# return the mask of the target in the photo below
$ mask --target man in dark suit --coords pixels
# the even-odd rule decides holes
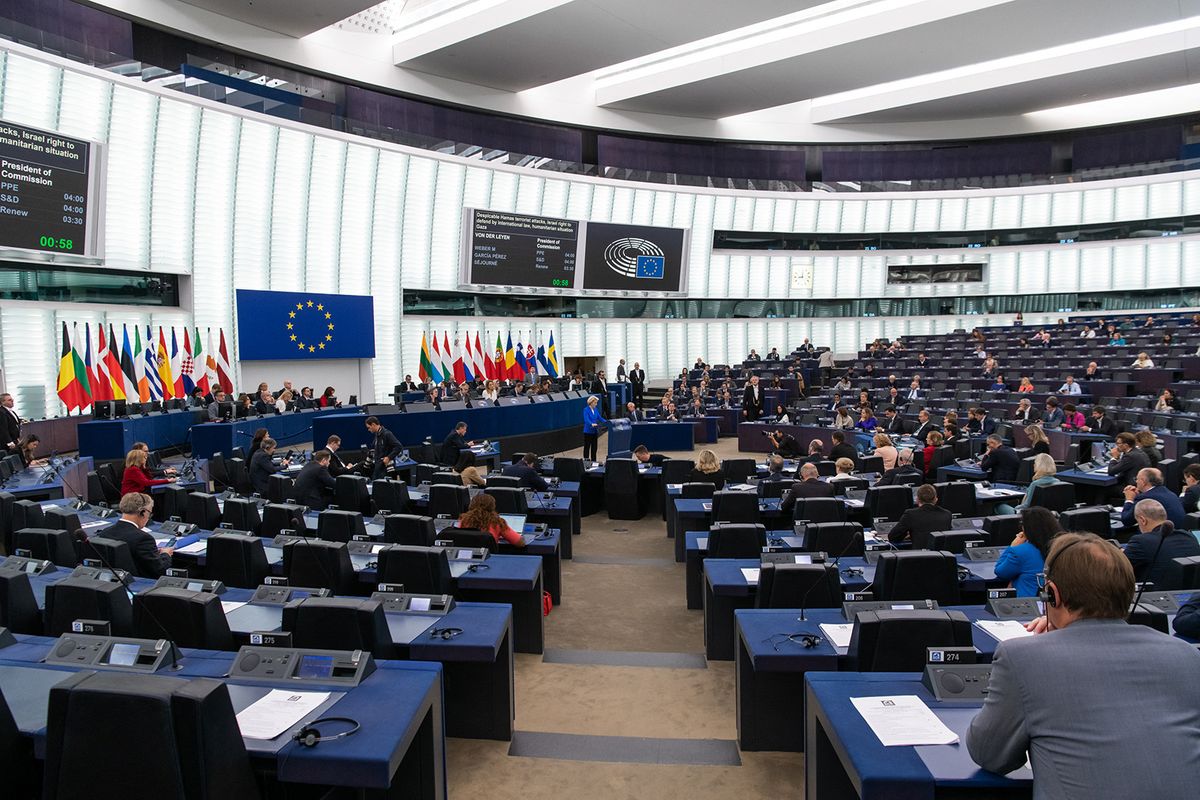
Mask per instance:
[[[637,406],[639,410],[644,403],[645,373],[638,362],[634,362],[633,368],[629,373],[629,381],[631,385],[632,400]]]
[[[149,495],[132,492],[122,496],[118,509],[121,514],[119,521],[99,533],[101,537],[124,542],[128,545],[138,577],[154,579],[162,576],[170,565],[172,548],[158,549],[154,537],[143,529],[151,521],[154,503]]]
[[[883,432],[895,436],[903,434],[903,419],[897,412],[895,406],[888,405],[884,411],[885,417],[882,427]]]
[[[443,464],[454,465],[457,461],[462,451],[470,448],[473,442],[467,440],[465,436],[468,427],[466,422],[460,421],[444,439],[441,450],[441,460]]]
[[[276,414],[275,398],[269,392],[264,390],[259,396],[254,407],[257,414],[262,415],[272,415]]]
[[[777,349],[773,347],[766,357],[766,360],[771,361],[780,361],[780,355]]]
[[[1134,485],[1139,471],[1150,466],[1149,456],[1137,446],[1135,437],[1131,433],[1123,432],[1116,436],[1115,446],[1110,452],[1110,456],[1115,460],[1106,467],[1108,474],[1117,478],[1117,486],[1119,491],[1123,492],[1124,487]]]
[[[1200,510],[1200,464],[1188,464],[1183,470],[1184,491],[1181,497],[1181,502],[1186,513],[1192,513]],[[1200,594],[1197,594],[1198,599],[1200,599]]]
[[[784,457],[777,455],[773,455],[768,463],[768,472],[758,483],[757,490],[758,496],[765,496],[767,485],[787,481],[793,480],[784,474],[783,470],[784,464]]]
[[[1165,487],[1162,472],[1156,468],[1150,467],[1139,470],[1136,476],[1135,485],[1124,487],[1125,502],[1121,511],[1121,520],[1124,525],[1131,527],[1137,523],[1135,510],[1142,500],[1153,500],[1158,502],[1165,512],[1167,518],[1175,528],[1183,531],[1186,527],[1186,513],[1180,497]]]
[[[639,410],[635,403],[630,402],[626,404],[625,418],[631,422],[642,422],[646,421],[644,413]]]
[[[875,486],[905,485],[913,482],[910,478],[919,478],[923,473],[913,465],[913,452],[909,449],[901,449],[898,454],[896,467],[885,471],[876,482]]]
[[[546,481],[537,470],[538,458],[536,454],[526,453],[520,461],[514,463],[503,469],[502,474],[511,477],[517,477],[520,481],[520,486],[542,492],[548,490],[548,485]]]
[[[953,516],[950,511],[937,505],[938,498],[936,489],[931,484],[922,484],[916,491],[917,507],[905,511],[898,522],[888,533],[889,542],[899,543],[911,538],[914,548],[921,549],[927,544],[927,538],[930,533],[951,530]]]
[[[625,383],[627,380],[627,371],[625,365],[625,359],[620,359],[616,372],[617,383]]]
[[[987,438],[986,444],[987,450],[980,461],[980,467],[988,476],[988,480],[994,483],[1010,483],[1015,481],[1020,464],[1020,458],[1014,450],[1003,443],[997,435],[992,435]]]
[[[1167,512],[1158,500],[1144,499],[1138,501],[1132,512],[1140,533],[1133,536],[1125,547],[1125,554],[1133,567],[1137,581],[1149,581],[1160,587],[1173,559],[1200,555],[1200,544],[1190,531],[1177,529],[1167,517]]]
[[[395,459],[399,457],[402,452],[402,447],[399,441],[393,433],[381,425],[377,417],[371,416],[365,420],[366,428],[374,438],[372,446],[374,458],[373,478],[382,478]]]
[[[0,441],[3,441],[6,448],[11,454],[20,451],[19,443],[21,438],[20,431],[20,419],[14,409],[14,397],[9,393],[2,393],[0,397]]]
[[[856,449],[845,441],[845,435],[843,431],[838,430],[831,433],[832,446],[830,451],[829,460],[836,461],[842,458],[846,458],[852,460],[857,466],[859,455]]]
[[[336,486],[336,482],[328,469],[332,454],[326,450],[318,450],[313,454],[313,458],[301,468],[294,485],[294,494],[298,502],[312,509],[322,510],[326,508]]]
[[[763,397],[758,376],[752,376],[744,390],[742,407],[743,409],[743,415],[747,421],[755,421],[761,416],[763,405]]]
[[[919,352],[916,362],[917,368],[925,369],[931,367],[932,363],[926,356],[925,352]]]
[[[1014,422],[1024,425],[1033,424],[1041,419],[1041,412],[1037,409],[1032,407],[1030,400],[1026,397],[1022,397],[1018,402],[1018,406],[1014,412],[1013,417]]]
[[[285,459],[277,469],[273,461],[273,457],[277,444],[275,440],[268,437],[263,439],[258,450],[251,457],[249,468],[249,478],[255,492],[262,496],[267,496],[270,476],[281,468],[286,468],[289,462]]]
[[[985,409],[980,406],[971,410],[970,414],[972,421],[968,424],[968,428],[979,434],[986,436],[992,435],[996,430],[997,422],[994,418],[990,417]]]
[[[800,480],[794,484],[781,501],[780,510],[785,513],[790,512],[798,500],[813,498],[826,498],[835,496],[835,487],[828,483],[819,480],[819,473],[815,464],[807,463],[801,466],[799,473]]]
[[[341,437],[335,434],[328,437],[325,449],[330,455],[330,461],[328,467],[331,476],[335,478],[343,474],[352,474],[357,463],[346,463],[342,458],[338,452],[341,444]]]
[[[208,407],[207,414],[209,421],[219,421],[221,418],[221,404],[227,402],[227,396],[225,392],[218,388],[213,392],[213,401]]]
[[[1091,432],[1103,435],[1107,437],[1115,437],[1117,430],[1116,425],[1113,420],[1107,417],[1106,410],[1103,406],[1096,405],[1091,408],[1091,424],[1081,430],[1087,432]]]
[[[414,392],[419,390],[417,383],[412,380],[412,376],[410,374],[406,374],[404,379],[397,387],[399,392]]]
[[[918,412],[918,422],[916,427],[913,432],[913,437],[920,442],[924,443],[929,432],[939,430],[938,426],[931,421],[928,411],[923,408]]]
[[[591,393],[599,396],[601,413],[607,418],[609,415],[609,397],[605,372],[602,370],[597,372],[594,379],[591,384],[590,389]]]
[[[815,352],[815,348],[808,338],[805,338],[798,350],[798,352],[811,357]]]

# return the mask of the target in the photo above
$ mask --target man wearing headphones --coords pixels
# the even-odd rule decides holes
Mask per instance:
[[[152,518],[154,503],[149,495],[130,491],[122,497],[118,507],[121,517],[116,523],[99,532],[98,536],[123,542],[128,545],[134,562],[137,577],[156,579],[164,575],[171,562],[172,548],[158,548],[155,539],[146,529]]]
[[[1025,764],[1027,752],[1033,771],[1035,796],[1042,800],[1100,797],[1188,798],[1196,795],[1196,776],[1200,774],[1200,652],[1186,642],[1125,621],[1134,593],[1134,570],[1119,549],[1092,533],[1063,533],[1054,538],[1042,577],[1047,615],[1026,627],[1045,634],[1000,642],[993,658],[987,699],[967,731],[966,744],[972,759],[983,768],[1003,775]]]

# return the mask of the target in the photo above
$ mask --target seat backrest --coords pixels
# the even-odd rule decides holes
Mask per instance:
[[[392,643],[383,607],[379,601],[347,598],[308,598],[288,603],[283,609],[282,629],[292,633],[294,645],[298,647],[337,650],[364,650],[381,659],[392,658]]]
[[[927,550],[942,551],[953,553],[957,555],[965,553],[968,542],[989,542],[988,537],[978,531],[964,531],[953,530],[949,531],[933,532],[928,534],[925,540]]]
[[[635,460],[628,458],[609,458],[605,463],[605,493],[635,494],[637,490],[638,475]]]
[[[335,500],[340,510],[348,511],[356,511],[360,513],[370,513],[370,495],[368,491],[368,479],[362,476],[345,474],[338,476],[335,480]]]
[[[460,475],[453,471],[443,469],[434,473],[430,478],[431,483],[436,484],[447,484],[454,485],[462,483]]]
[[[873,590],[876,600],[913,600],[932,599],[943,605],[957,605],[960,599],[957,565],[954,555],[946,552],[922,550],[903,552],[882,552],[877,564]]]
[[[16,530],[14,538],[15,548],[28,550],[33,558],[50,560],[57,565],[71,568],[80,564],[73,534],[64,530],[45,528],[25,528]]]
[[[837,568],[829,564],[774,564],[766,563],[761,566],[755,604],[759,608],[836,608],[841,606],[842,596]]]
[[[1162,589],[1175,591],[1193,589],[1200,589],[1200,556],[1190,556],[1171,559],[1166,565],[1162,581],[1163,585]]]
[[[377,479],[371,483],[371,500],[376,513],[397,514],[407,514],[410,509],[410,499],[407,484],[397,480]]]
[[[460,483],[458,485],[434,484],[430,486],[428,509],[430,514],[436,517],[441,515],[445,515],[456,518],[466,511],[469,505],[470,497],[468,488]]]
[[[794,508],[794,521],[798,522],[802,521],[816,523],[842,522],[846,520],[846,507],[844,501],[839,498],[830,497],[828,498],[808,498],[798,501]]]
[[[757,494],[752,492],[725,490],[720,490],[713,493],[713,520],[718,522],[755,523],[759,520],[758,499]]]
[[[215,453],[209,458],[208,465],[209,476],[212,478],[215,490],[222,491],[233,486],[232,485],[224,455],[220,453]]]
[[[273,538],[285,529],[296,530],[303,530],[307,529],[302,506],[295,504],[268,504],[263,509],[259,534],[266,538]]]
[[[229,498],[225,500],[222,512],[221,522],[236,530],[258,533],[262,522],[257,503],[244,498]]]
[[[44,527],[73,533],[81,528],[81,521],[78,513],[67,507],[51,507],[43,510]]]
[[[41,635],[43,631],[42,617],[30,580],[29,575],[20,570],[0,567],[0,627],[5,627],[14,633],[33,635]]]
[[[392,514],[384,517],[384,529],[383,540],[388,543],[424,547],[432,546],[436,538],[434,518],[427,516],[408,514]]]
[[[356,511],[338,510],[322,510],[318,516],[317,535],[319,539],[332,542],[349,542],[356,536],[365,536],[366,532],[364,519],[362,514]]]
[[[395,545],[384,548],[378,554],[378,582],[398,583],[403,584],[406,592],[441,594],[452,593],[452,583],[448,557],[445,551],[439,548]]]
[[[40,505],[34,501],[21,499],[14,502],[12,507],[11,526],[13,531],[30,528],[44,528],[44,513]]]
[[[680,487],[681,498],[688,499],[697,499],[712,498],[715,492],[715,485],[707,482],[684,482]]]
[[[766,543],[766,528],[760,524],[727,524],[711,527],[708,537],[708,558],[759,558]]]
[[[156,493],[156,512],[161,509],[161,519],[176,517],[182,520],[186,518],[188,511],[188,504],[189,490],[184,486],[172,484],[161,486],[160,492]]]
[[[498,543],[495,538],[489,533],[475,529],[462,529],[453,527],[443,529],[438,538],[444,540],[448,540],[456,546],[462,547],[483,548],[490,552],[496,551]]]
[[[913,507],[913,497],[911,488],[905,485],[874,486],[868,489],[866,499],[866,506],[874,518],[892,521],[898,521],[903,512]]]
[[[221,512],[215,495],[202,492],[194,492],[187,496],[187,505],[184,518],[186,522],[193,524],[204,530],[212,530],[218,527],[221,520]]]
[[[273,503],[285,503],[294,500],[294,488],[295,482],[293,477],[287,475],[275,474],[270,474],[268,478],[266,497],[267,500]]]
[[[753,458],[734,458],[722,460],[722,472],[727,483],[743,483],[756,474],[757,467],[756,462]]]
[[[961,611],[929,610],[885,610],[859,612],[855,619],[848,654],[856,670],[862,672],[921,672],[926,664],[926,647],[973,647],[971,623]]]
[[[874,473],[879,474],[884,472],[884,462],[882,456],[862,456],[859,460],[857,471],[863,473]]]
[[[577,458],[563,457],[559,456],[554,458],[554,474],[562,481],[581,481],[584,476],[584,468],[582,458]]]
[[[260,585],[270,572],[270,567],[267,561],[263,540],[257,536],[228,532],[218,532],[207,538],[206,561],[206,574],[209,579],[219,580],[227,586],[252,589]]]
[[[116,636],[130,636],[132,632],[132,608],[125,586],[119,583],[82,578],[69,578],[46,587],[45,604],[45,635],[55,637],[71,630],[71,623],[78,619],[105,620],[111,622],[112,634]]]
[[[524,489],[507,487],[490,487],[485,488],[485,493],[493,497],[496,502],[497,512],[502,513],[510,513],[523,514],[528,512],[528,503],[526,494]]]
[[[678,484],[686,482],[687,478],[693,467],[693,462],[687,459],[668,459],[662,463],[662,478],[664,485],[669,484]]]
[[[102,564],[124,571],[132,575],[136,575],[137,571],[129,545],[123,541],[97,536],[79,544],[79,551],[82,558],[98,558]]]
[[[1033,480],[1033,463],[1036,457],[1031,455],[1021,459],[1016,476],[1015,483],[1022,486],[1027,485]]]
[[[87,485],[86,500],[90,504],[108,503],[108,498],[104,491],[100,476],[97,471],[93,470],[87,473]]]
[[[990,535],[992,545],[1006,545],[1021,531],[1021,519],[1019,514],[1010,514],[1006,515],[994,515],[983,518],[982,530]],[[1085,528],[1079,530],[1089,530]],[[1107,520],[1107,511],[1105,515]]]
[[[848,522],[829,522],[806,525],[804,529],[804,549],[811,552],[826,552],[832,557],[844,556],[861,557],[865,552],[865,547],[863,527],[860,523]]]
[[[352,594],[356,581],[347,546],[344,542],[334,542],[307,539],[290,543],[283,547],[283,570],[291,585],[328,588],[338,595]]]
[[[1059,519],[1062,529],[1066,531],[1083,531],[1095,533],[1103,538],[1108,538],[1112,535],[1110,514],[1105,506],[1091,506],[1077,509],[1070,509],[1062,512]],[[997,541],[994,536],[992,541]]]
[[[775,480],[771,481],[763,481],[758,484],[759,495],[764,498],[782,498],[792,486],[794,482],[790,480]]]
[[[1070,510],[1075,503],[1075,488],[1073,484],[1065,482],[1033,487],[1030,506],[1040,506],[1059,513]]]
[[[933,484],[938,494],[938,505],[950,511],[954,514],[965,517],[975,516],[977,509],[977,504],[974,483],[969,481],[955,481]]]
[[[486,484],[487,488],[520,488],[520,479],[513,476],[507,476],[500,474],[489,474],[486,479]]]
[[[177,798],[192,800],[216,800],[235,797],[257,800],[259,795],[226,683],[201,677],[193,680],[155,676],[83,671],[71,676],[51,689],[48,706],[43,797],[49,800],[96,796],[100,786],[106,796]],[[127,757],[129,736],[139,741],[139,754],[147,760],[131,770]]]
[[[234,642],[219,597],[215,594],[168,587],[160,587],[137,593],[133,599],[134,636],[151,639],[167,638],[180,647],[216,650],[234,650]]]

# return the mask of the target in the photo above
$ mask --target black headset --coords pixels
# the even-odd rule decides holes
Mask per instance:
[[[301,747],[314,747],[321,742],[338,740],[352,735],[360,730],[360,723],[348,717],[325,717],[313,721],[303,726],[293,735],[292,740],[298,742]],[[343,723],[352,726],[347,730],[330,735],[322,735],[317,726],[325,723]]]

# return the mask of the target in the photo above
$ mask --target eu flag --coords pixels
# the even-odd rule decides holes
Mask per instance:
[[[239,354],[242,360],[305,360],[347,358],[374,358],[375,352],[373,298],[368,296],[322,294],[309,292],[282,292],[247,290],[237,290],[236,299],[238,326]]]
[[[662,256],[637,256],[635,277],[640,278],[647,278],[660,279],[664,278],[665,258]]]

